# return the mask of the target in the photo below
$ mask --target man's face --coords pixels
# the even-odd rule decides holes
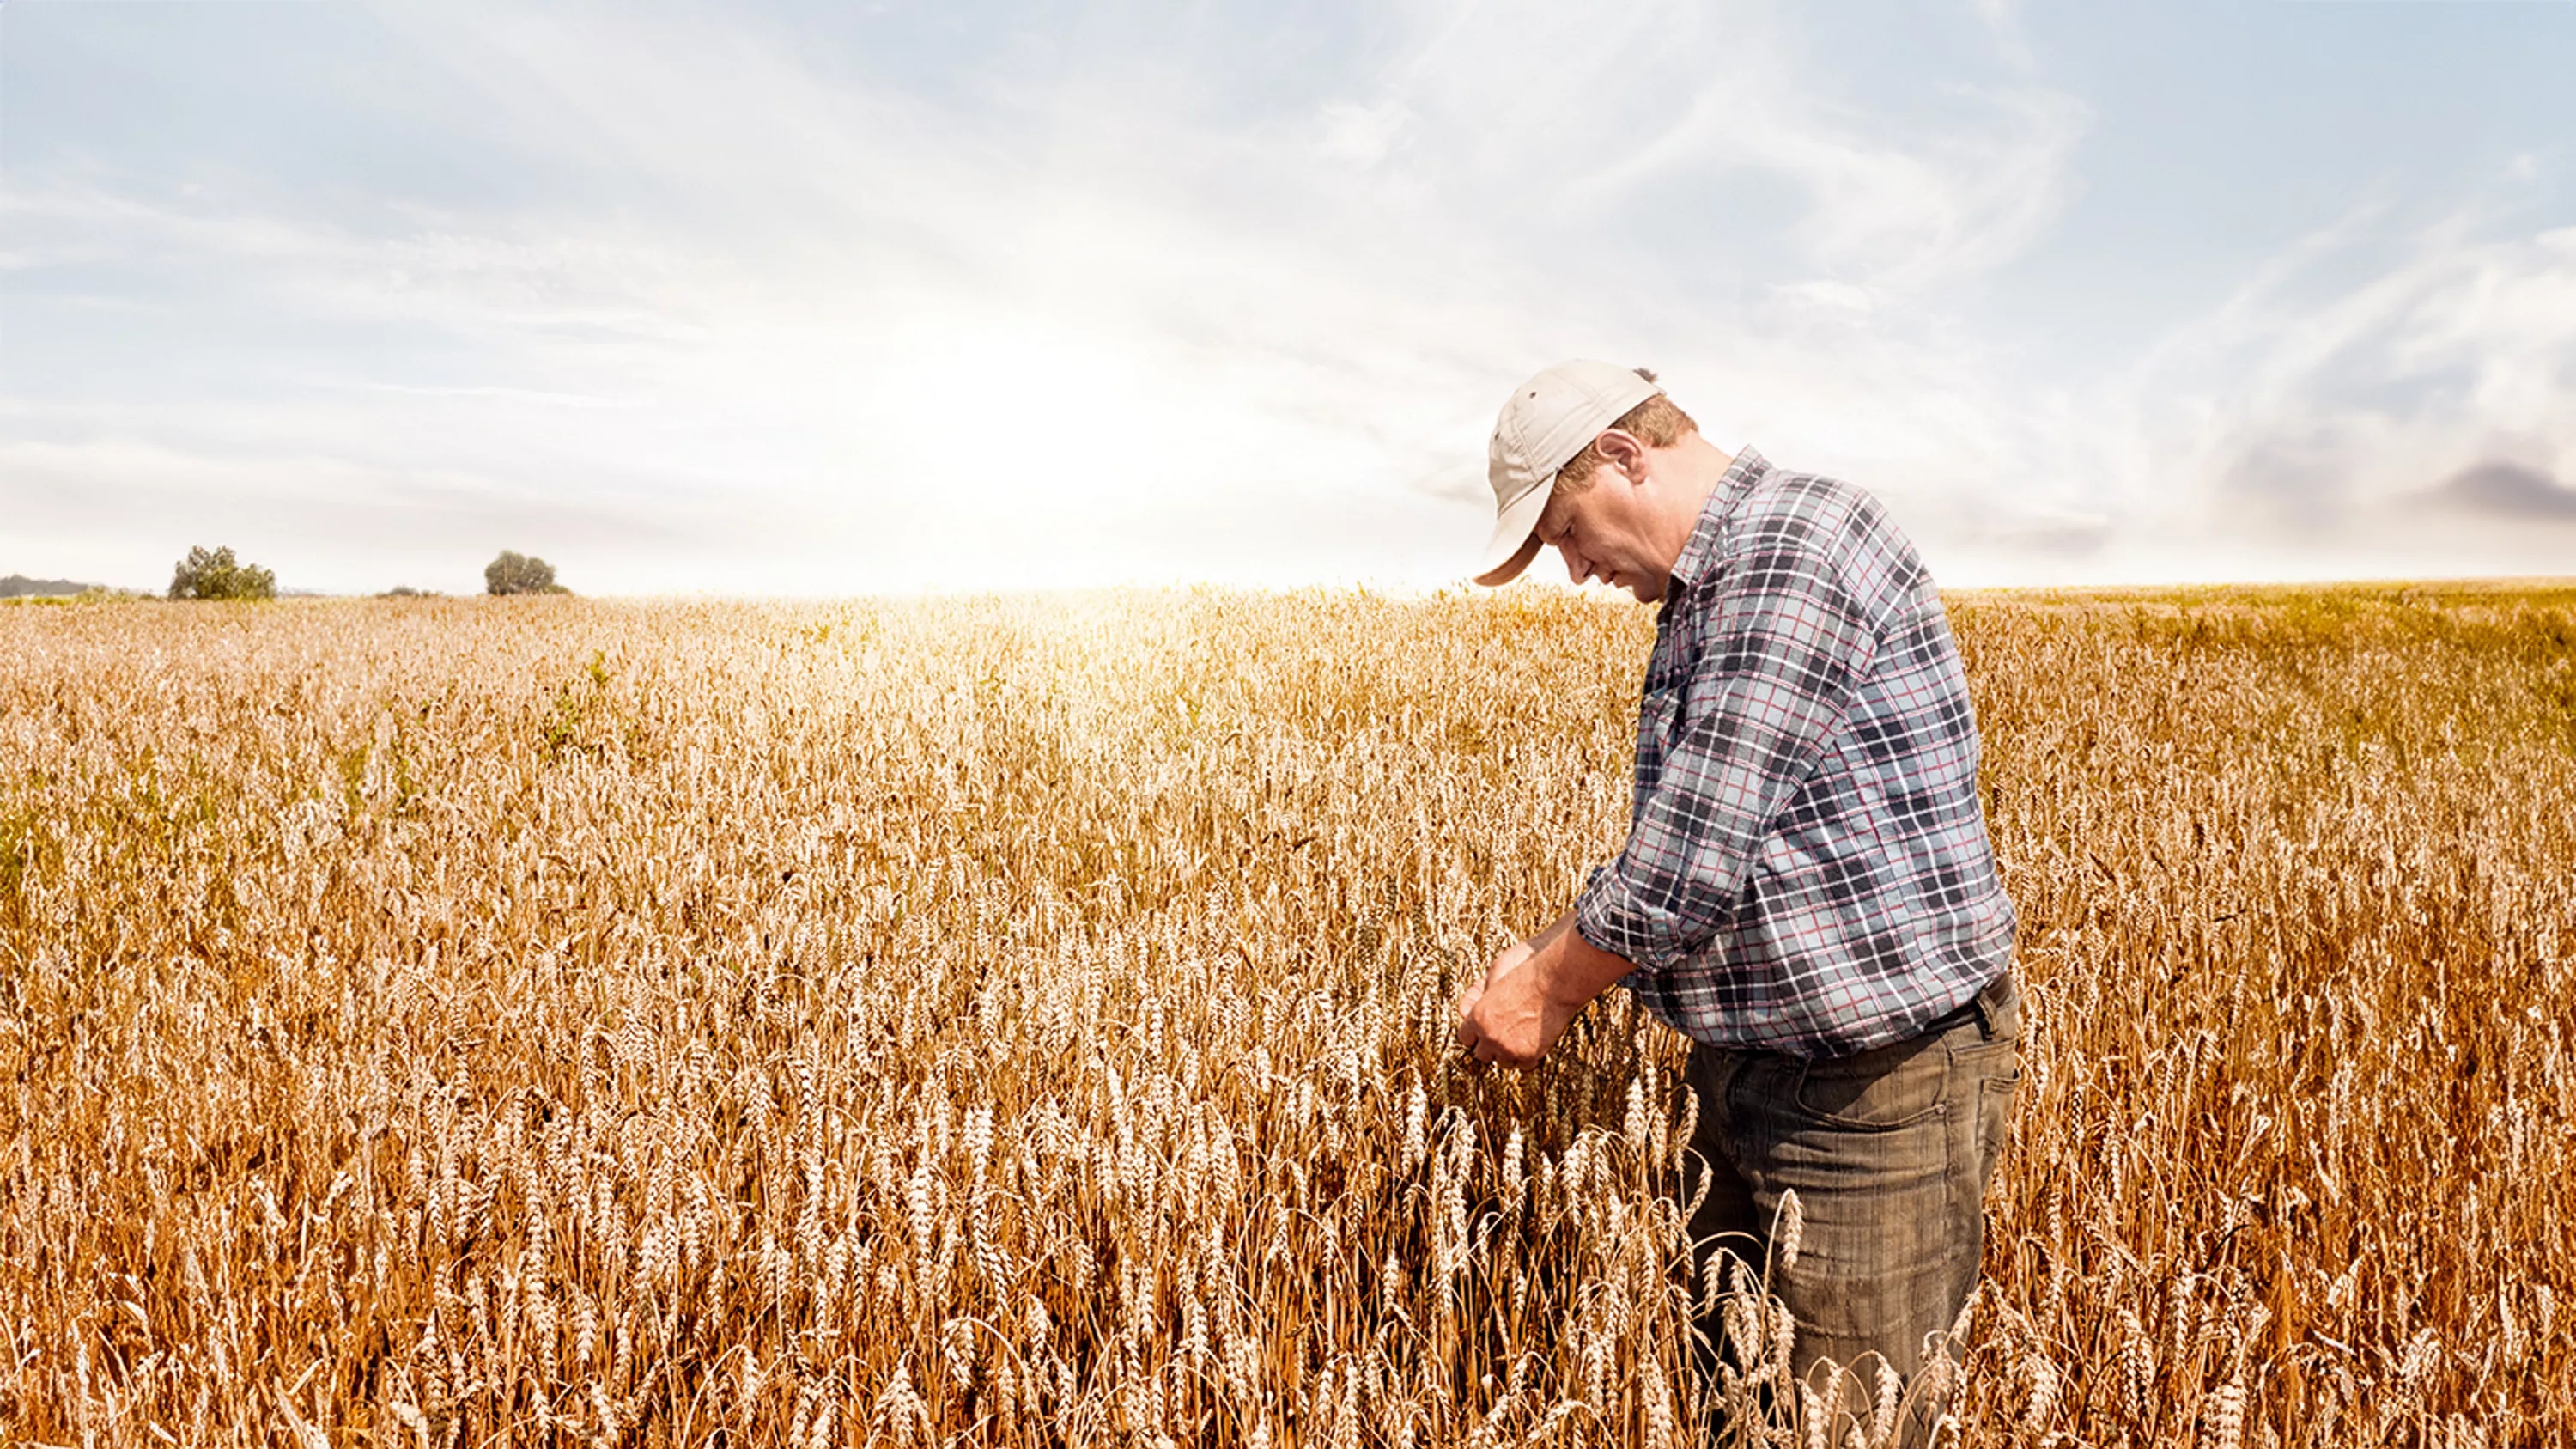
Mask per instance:
[[[1649,528],[1645,482],[1607,462],[1593,472],[1590,485],[1578,492],[1557,491],[1541,514],[1534,530],[1543,544],[1560,552],[1571,580],[1579,585],[1596,578],[1627,590],[1641,602],[1656,603],[1664,597],[1674,559],[1661,557]]]

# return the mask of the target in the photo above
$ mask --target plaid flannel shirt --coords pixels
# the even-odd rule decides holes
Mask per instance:
[[[1642,691],[1631,834],[1616,862],[1594,871],[1574,910],[1579,935],[1636,967],[1622,982],[1651,1013],[1698,1042],[1824,1058],[1904,1040],[1968,1000],[2009,967],[2016,918],[1996,872],[1977,789],[1978,735],[1958,655],[1930,575],[1874,496],[1839,480],[1776,469],[1749,446],[1734,458],[1673,569]]]

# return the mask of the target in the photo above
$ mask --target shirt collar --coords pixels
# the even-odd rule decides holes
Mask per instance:
[[[1740,449],[1710,495],[1678,560],[1670,571],[1673,582],[1678,586],[1669,592],[1676,595],[1700,583],[1716,556],[1727,516],[1743,493],[1772,466],[1749,444]]]

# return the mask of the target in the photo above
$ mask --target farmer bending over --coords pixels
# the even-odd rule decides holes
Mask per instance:
[[[1910,1377],[1931,1331],[1948,1328],[1980,1273],[1982,1193],[2003,1141],[2018,1068],[2013,909],[1997,878],[1977,790],[1978,737],[1958,655],[1930,575],[1876,498],[1842,481],[1776,468],[1749,446],[1731,457],[1708,442],[1644,371],[1576,360],[1541,371],[1505,403],[1490,443],[1489,474],[1500,517],[1478,583],[1504,584],[1551,545],[1577,583],[1600,578],[1662,608],[1642,687],[1630,837],[1553,926],[1505,950],[1459,1000],[1458,1038],[1480,1062],[1534,1066],[1591,998],[1615,982],[1692,1042],[1686,1078],[1699,1103],[1694,1149],[1710,1179],[1693,1237],[1730,1234],[1758,1268],[1782,1192],[1796,1190],[1805,1228],[1796,1267],[1771,1284],[1797,1318],[1796,1367],[1876,1353]]]

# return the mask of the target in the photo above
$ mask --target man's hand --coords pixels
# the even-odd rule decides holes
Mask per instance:
[[[1526,1070],[1535,1066],[1578,1012],[1583,1002],[1566,1003],[1556,998],[1530,964],[1535,953],[1529,943],[1517,943],[1498,958],[1484,986],[1471,987],[1461,996],[1460,1042],[1478,1061]]]
[[[1462,1045],[1472,1047],[1465,1034],[1464,1023],[1474,1009],[1478,1000],[1506,974],[1530,958],[1534,949],[1531,942],[1515,942],[1496,957],[1481,981],[1463,988],[1457,1000],[1457,1009],[1461,1024],[1459,1030]]]
[[[1592,947],[1575,934],[1570,913],[1531,941],[1513,943],[1495,958],[1482,984],[1466,988],[1458,997],[1458,1040],[1479,1061],[1526,1070],[1535,1066],[1592,998],[1631,969],[1628,962]]]

